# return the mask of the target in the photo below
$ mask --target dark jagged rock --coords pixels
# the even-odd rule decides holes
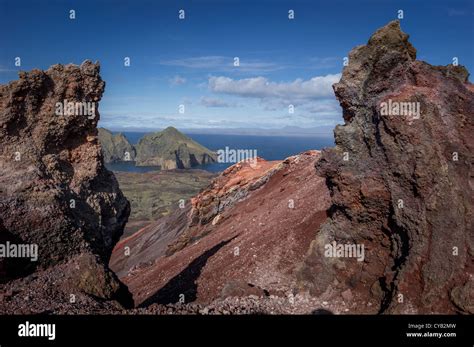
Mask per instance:
[[[105,85],[99,74],[99,65],[86,60],[81,66],[71,65],[54,65],[46,71],[19,72],[19,80],[0,86],[0,234],[3,240],[14,240],[18,243],[39,245],[35,272],[27,278],[39,288],[34,294],[48,301],[48,305],[54,306],[55,295],[82,294],[104,299],[118,298],[125,301],[129,300],[128,292],[109,269],[107,265],[112,250],[122,233],[130,211],[129,203],[122,194],[114,175],[105,168],[97,135],[98,107]],[[0,291],[12,290],[27,291],[19,282],[13,281],[6,284]],[[13,300],[9,305],[0,305],[0,311],[10,311],[14,304]],[[25,312],[19,305],[14,312]],[[7,277],[11,272],[8,268],[3,270]]]
[[[136,152],[134,147],[128,140],[124,134],[120,133],[114,134],[110,131],[104,128],[99,128],[98,133],[99,139],[102,149],[104,160],[106,163],[110,163],[124,161],[135,161]]]
[[[468,73],[463,66],[433,66],[416,60],[416,51],[408,41],[408,36],[400,30],[398,21],[394,21],[377,31],[365,46],[356,47],[349,55],[349,65],[344,69],[341,81],[333,86],[342,107],[345,124],[335,128],[336,147],[325,151],[316,166],[318,174],[325,176],[332,195],[331,218],[321,228],[314,241],[300,274],[300,283],[314,295],[336,299],[349,287],[358,303],[357,311],[367,313],[473,313],[474,236],[473,221],[473,141],[474,87],[467,80]],[[365,245],[365,261],[359,262],[355,259],[326,257],[324,246],[332,242]],[[409,102],[419,103],[420,114],[387,115],[382,106],[391,101],[399,104]]]

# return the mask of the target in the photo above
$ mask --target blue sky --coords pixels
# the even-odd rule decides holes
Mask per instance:
[[[474,67],[474,1],[399,0],[325,1],[198,1],[140,1],[44,1],[0,0],[0,84],[16,79],[18,70],[45,69],[56,63],[81,63],[84,59],[100,60],[103,79],[108,83],[100,107],[101,118],[100,125],[115,130],[153,130],[171,125],[181,128],[279,128],[287,126],[314,128],[334,125],[342,122],[341,111],[330,86],[338,80],[342,67],[342,60],[354,46],[366,43],[373,31],[395,18],[399,9],[405,11],[401,25],[418,51],[418,58],[435,65],[447,65],[455,57],[472,72]],[[184,9],[186,18],[182,21],[178,17],[179,9]],[[295,20],[288,20],[289,9],[295,10]],[[130,57],[132,66],[124,67],[124,57]],[[21,68],[14,65],[14,57],[21,57]],[[69,19],[70,9],[76,10],[76,20]],[[235,56],[240,59],[240,67],[233,66]],[[288,112],[288,104],[296,106],[293,114]],[[179,105],[184,105],[184,113],[179,113]]]

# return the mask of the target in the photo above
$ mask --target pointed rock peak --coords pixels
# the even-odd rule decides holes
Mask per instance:
[[[174,127],[170,126],[159,132],[155,134],[159,137],[163,137],[175,139],[186,140],[190,139],[189,137],[184,134]]]
[[[346,121],[352,120],[354,108],[364,103],[365,94],[379,94],[383,90],[389,90],[394,85],[398,84],[397,80],[407,78],[404,72],[416,59],[416,49],[412,46],[408,40],[409,36],[401,31],[399,21],[392,21],[385,26],[377,30],[371,37],[366,45],[355,47],[349,54],[349,64],[344,68],[341,80],[333,86],[336,95],[344,109],[343,116]]]
[[[103,127],[99,127],[98,130],[100,132],[109,133],[107,134],[111,134],[113,133],[109,130]]]
[[[96,63],[94,63],[90,60],[85,60],[85,61],[81,63],[80,68],[82,72],[86,75],[91,76],[98,75],[100,72],[100,64],[97,60]]]
[[[180,133],[175,127],[171,126],[168,127],[163,130],[163,133]]]
[[[416,60],[416,50],[408,40],[409,35],[401,31],[399,20],[389,23],[385,26],[377,30],[371,37],[366,46],[359,46],[353,49],[349,55],[349,63],[344,70],[351,73],[368,72],[377,64],[377,73],[388,71],[402,64],[409,63]]]
[[[408,41],[409,35],[403,32],[400,27],[400,22],[397,20],[395,20],[390,22],[386,25],[375,32],[371,37],[368,42],[368,46],[384,47],[396,50],[406,54],[411,60],[416,60],[416,50]]]

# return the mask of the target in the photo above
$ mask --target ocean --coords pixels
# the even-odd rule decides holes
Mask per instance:
[[[258,156],[268,160],[282,160],[290,156],[309,150],[314,149],[319,150],[326,147],[330,147],[334,146],[334,141],[332,136],[309,136],[305,137],[299,136],[263,136],[241,135],[194,134],[186,133],[186,135],[202,145],[214,151],[228,147],[231,149],[250,150],[256,150]],[[117,171],[138,172],[146,172],[158,170],[154,167],[135,167],[133,162],[122,162],[105,165],[111,170]],[[234,163],[214,163],[206,165],[194,167],[212,172],[221,172]],[[124,134],[132,144],[137,144],[140,138],[147,134],[142,132],[124,132]]]

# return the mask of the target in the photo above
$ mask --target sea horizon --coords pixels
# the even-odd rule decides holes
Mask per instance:
[[[323,136],[310,136],[244,135],[212,134],[194,134],[185,132],[185,134],[200,144],[213,151],[225,150],[225,148],[237,150],[250,150],[258,156],[268,161],[283,160],[291,156],[299,154],[309,150],[320,150],[324,148],[335,146],[333,137]],[[134,162],[118,162],[116,163],[109,163],[105,166],[111,170],[116,171],[132,172],[141,173],[159,170],[158,167],[135,166]],[[210,172],[217,173],[222,171],[235,163],[212,163],[191,168],[194,169],[202,169]],[[121,132],[132,145],[136,145],[143,136],[152,132]],[[114,134],[119,132],[112,131]]]

